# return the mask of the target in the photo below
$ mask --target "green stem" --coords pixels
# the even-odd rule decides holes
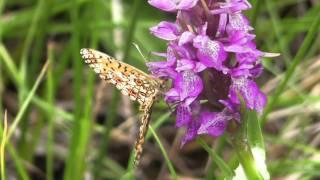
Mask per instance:
[[[249,143],[248,138],[248,115],[244,101],[242,99],[242,103],[241,113],[242,117],[241,118],[241,123],[239,124],[238,131],[231,136],[232,142],[232,144],[236,152],[239,161],[248,179],[264,179],[257,168]]]
[[[152,126],[149,126],[150,131],[154,137],[158,144],[165,160],[166,162],[171,175],[174,180],[177,180],[178,178],[174,168],[171,162],[167,153],[160,140],[153,128]]]
[[[249,146],[243,139],[237,138],[233,140],[233,145],[235,149],[240,163],[248,179],[263,179],[256,166],[255,167],[255,162],[253,156],[253,155]]]

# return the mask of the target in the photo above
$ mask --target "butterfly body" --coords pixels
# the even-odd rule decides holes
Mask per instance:
[[[151,113],[152,107],[160,93],[163,84],[163,80],[155,78],[132,66],[123,62],[117,60],[108,55],[98,51],[92,49],[84,48],[80,50],[80,53],[87,64],[104,80],[109,83],[113,84],[116,88],[120,90],[123,95],[127,95],[131,100],[136,101],[140,104],[140,109],[143,113],[141,120],[141,125],[139,129],[139,133],[138,138],[135,145],[136,155],[135,164],[137,164],[141,156],[143,150],[142,146],[145,140],[145,136],[148,129]]]

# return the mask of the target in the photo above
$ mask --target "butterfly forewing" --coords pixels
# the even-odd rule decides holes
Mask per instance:
[[[150,100],[153,95],[158,92],[159,83],[157,80],[151,77],[147,74],[132,66],[117,60],[101,52],[91,49],[83,48],[85,49],[81,49],[80,53],[85,61],[97,73],[98,73],[101,78],[105,80],[109,83],[114,84],[124,95],[128,95],[131,100],[136,100],[140,103],[142,108],[144,108],[146,103]]]

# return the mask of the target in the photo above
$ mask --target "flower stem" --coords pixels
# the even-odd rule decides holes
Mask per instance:
[[[242,103],[241,112],[241,122],[238,128],[238,131],[231,136],[232,138],[232,144],[237,154],[238,158],[239,161],[248,179],[263,179],[263,178],[258,169],[255,162],[251,149],[249,144],[247,131],[248,123],[248,115],[244,101],[240,98]]]
[[[250,148],[246,141],[243,139],[237,138],[233,140],[233,145],[235,149],[239,160],[248,179],[263,179],[256,166],[255,167],[255,162]]]

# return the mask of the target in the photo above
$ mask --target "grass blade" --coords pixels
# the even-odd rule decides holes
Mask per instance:
[[[177,180],[178,178],[174,168],[169,158],[167,153],[160,140],[153,128],[152,126],[149,126],[150,131],[158,144],[165,160],[168,167],[171,175],[173,179]]]
[[[13,80],[18,86],[20,79],[19,75],[18,70],[12,58],[8,52],[6,48],[3,43],[0,43],[0,56],[3,58],[0,58],[6,66],[9,73]]]
[[[47,146],[46,175],[46,179],[49,180],[53,180],[54,178],[53,172],[54,156],[54,149],[53,151],[54,145],[54,124],[55,114],[53,110],[54,109],[52,109],[47,112],[48,126],[48,137]],[[52,63],[53,65],[53,45],[49,43],[48,48],[48,59],[49,63],[47,81],[47,100],[49,104],[49,105],[54,106],[54,81]]]
[[[37,89],[47,70],[49,62],[46,62],[41,71],[36,81],[31,90],[22,104],[21,108],[20,108],[18,113],[11,126],[9,129],[7,137],[6,142],[8,141],[15,130],[16,130],[17,126],[19,123],[30,102],[31,102],[32,97],[34,96]]]
[[[5,163],[5,147],[7,136],[7,111],[5,111],[4,116],[3,127],[1,139],[0,154],[0,158],[1,174],[1,179],[6,180]]]
[[[307,53],[320,27],[320,13],[319,11],[310,28],[310,29],[303,42],[292,62],[285,74],[285,76],[283,80],[279,85],[276,90],[273,96],[274,97],[271,97],[270,101],[267,105],[261,119],[261,123],[263,124],[267,121],[267,117],[276,103],[277,103],[279,97],[285,89],[290,79],[292,78],[297,66],[298,66],[303,59],[303,58]]]

